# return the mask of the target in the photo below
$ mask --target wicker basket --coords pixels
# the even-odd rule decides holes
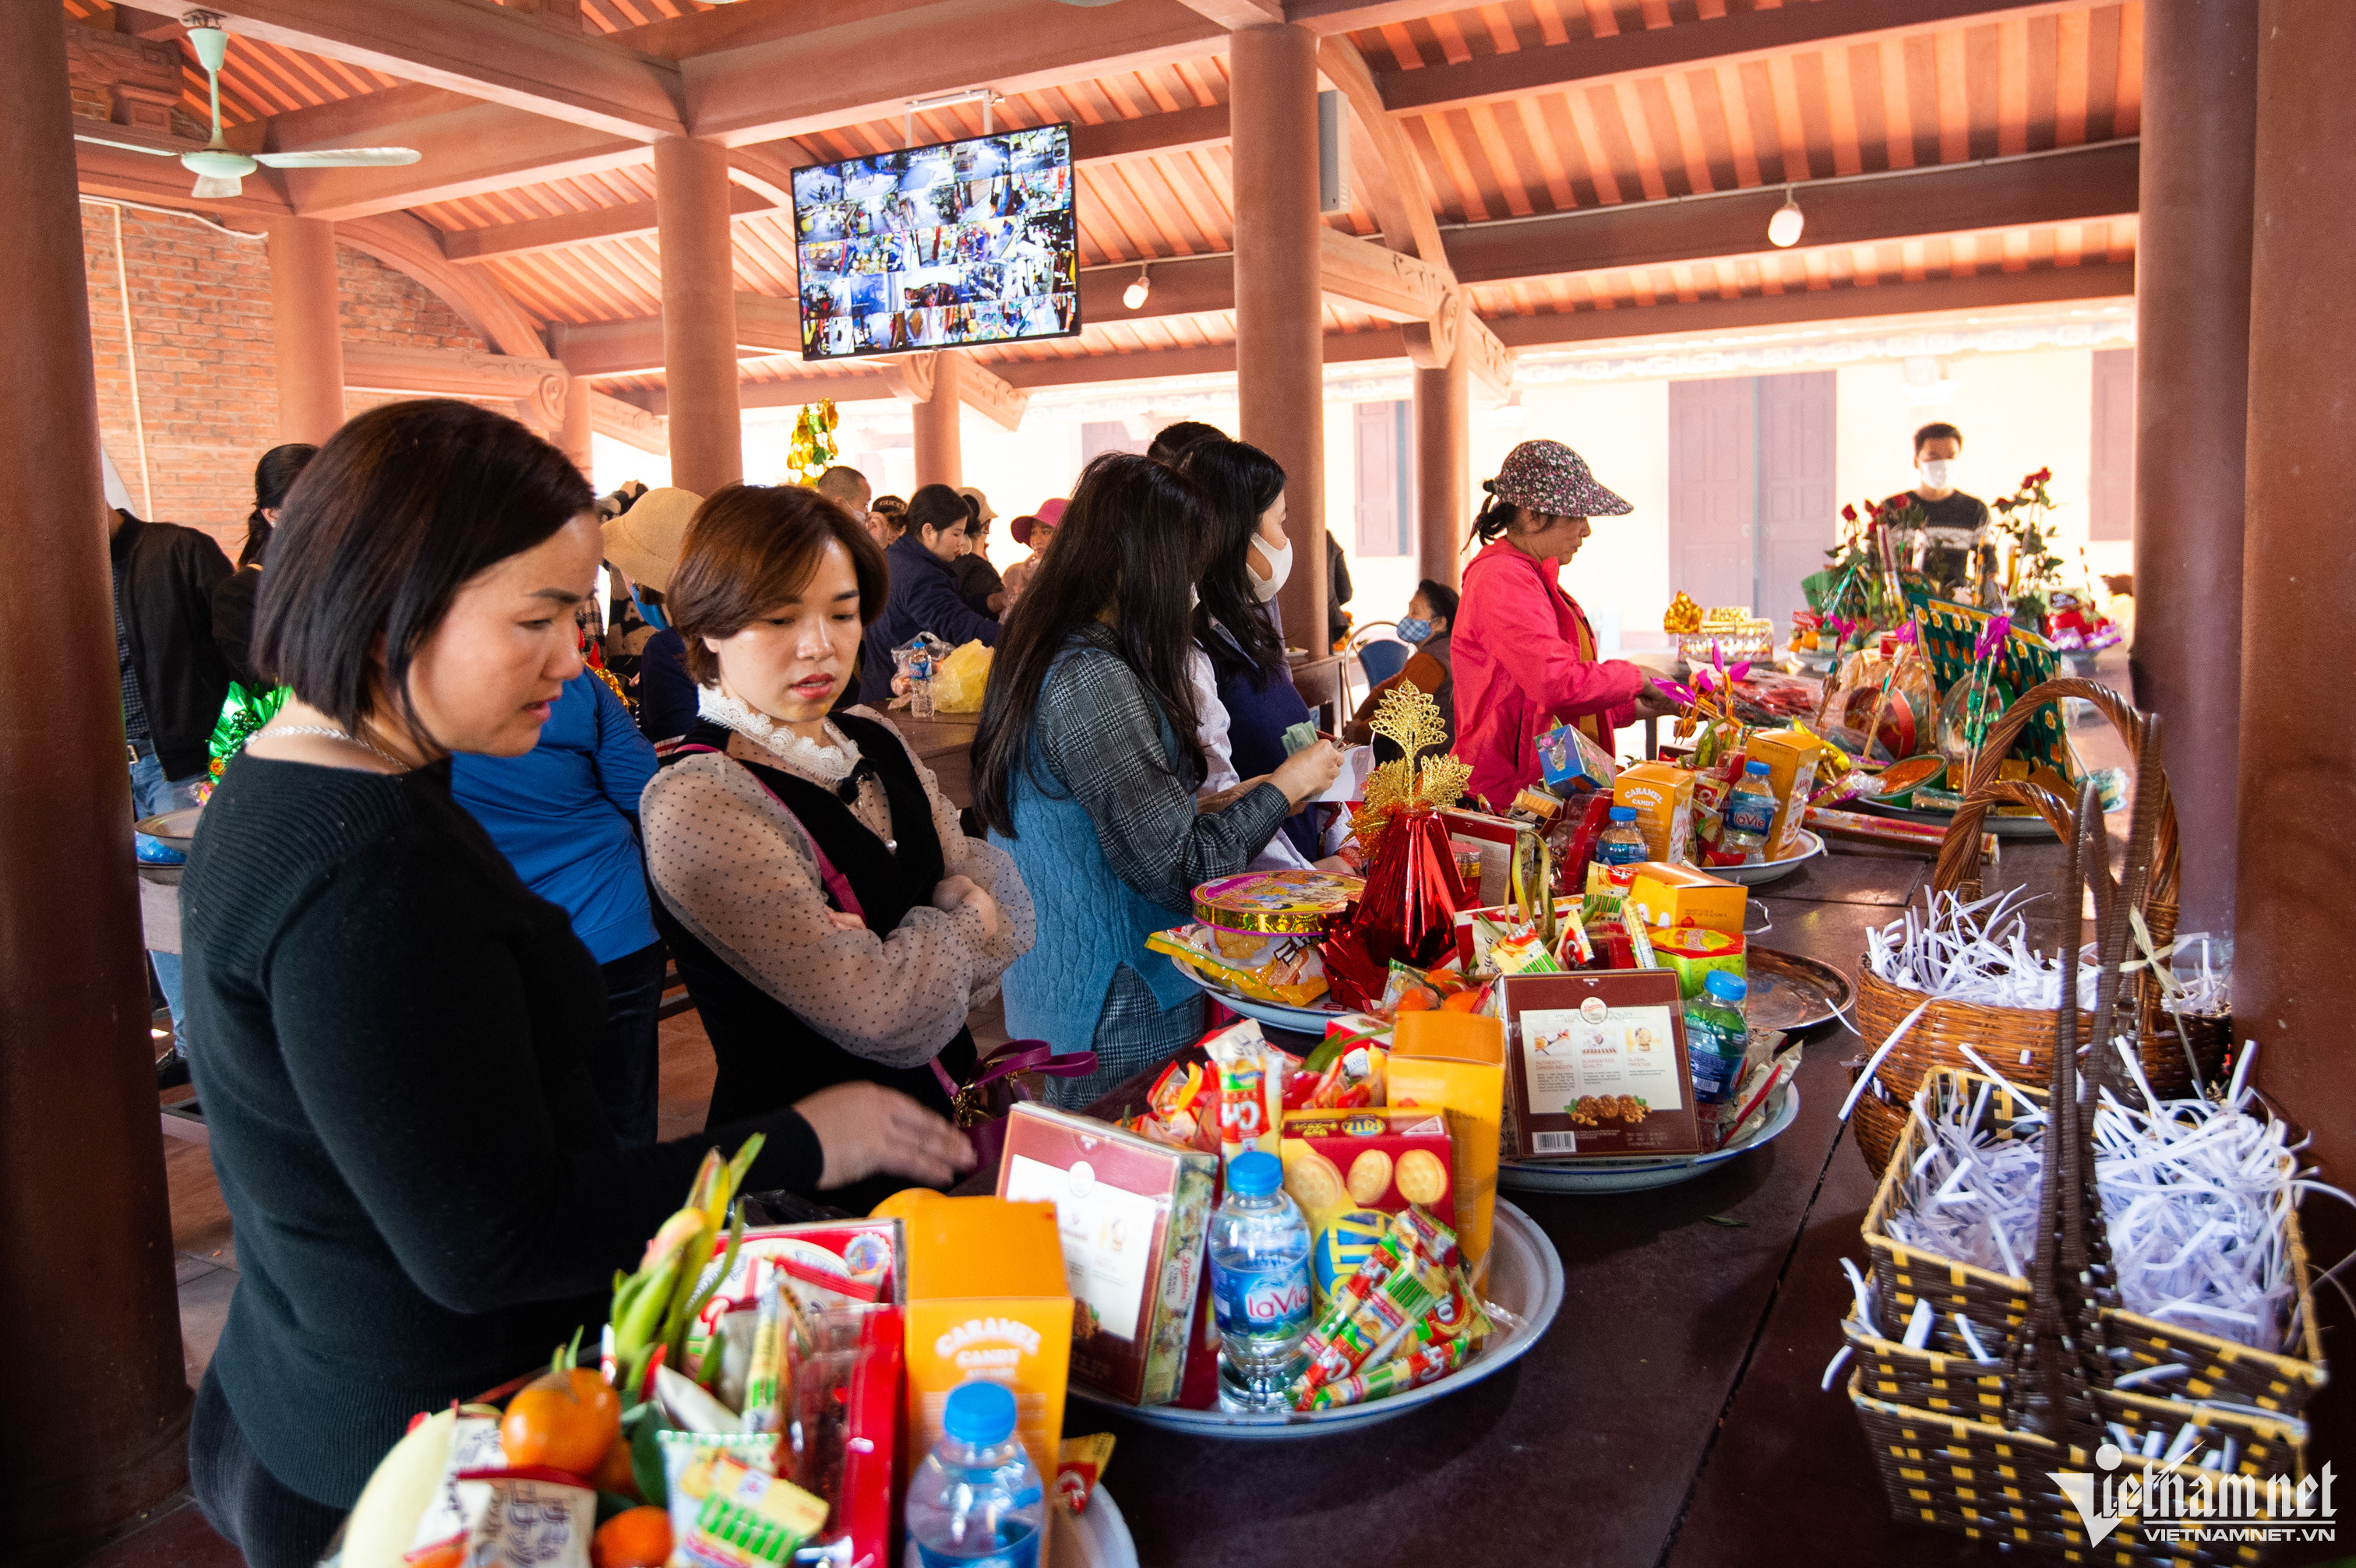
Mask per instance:
[[[1897,1147],[1862,1225],[1886,1323],[1904,1320],[1919,1297],[1929,1296],[1936,1316],[1930,1347],[1921,1351],[1851,1331],[1861,1360],[1874,1370],[1867,1389],[1883,1396],[1921,1395],[1906,1402],[1943,1412],[2001,1411],[2008,1390],[2002,1369],[2030,1308],[2031,1282],[1907,1246],[1889,1235],[1888,1221],[1899,1205],[1901,1179],[1921,1148],[1922,1123],[1909,1114],[1901,1124]],[[2327,1379],[2311,1292],[2311,1269],[2295,1208],[2286,1221],[2300,1354],[2274,1353],[2109,1306],[2101,1312],[2108,1341],[2131,1352],[2119,1372],[2160,1364],[2184,1364],[2190,1375],[2169,1387],[2191,1398],[2249,1404],[2287,1418],[2297,1418]],[[2018,1103],[2010,1091],[1976,1074],[1941,1068],[1923,1088],[1919,1104],[1931,1115],[1955,1096],[1973,1097],[1986,1085],[1990,1094],[1982,1119],[1993,1136],[2008,1136]],[[1974,1361],[1952,1322],[1957,1312],[1971,1322],[1994,1360]],[[2033,1107],[2046,1096],[2024,1086],[2019,1094]]]
[[[1877,1071],[1890,1102],[1857,1119],[1858,1151],[1878,1176],[1888,1164],[1902,1110],[1932,1070],[1972,1067],[1960,1047],[1967,1043],[1993,1067],[2041,1083],[2050,1072],[2058,1020],[2051,1011],[1987,1006],[1940,999],[1933,1002]],[[1985,814],[1998,804],[2029,805],[2068,843],[2075,832],[2074,805],[2041,785],[1995,777],[2003,757],[2038,708],[2064,697],[2086,699],[2108,719],[2132,751],[2141,752],[2146,720],[2107,688],[2083,679],[2058,679],[2035,687],[2009,707],[1989,731],[1960,807],[1949,826],[1933,874],[1932,889],[1972,901],[1980,895],[1978,844]],[[2169,1015],[2138,987],[2134,995],[2138,1057],[2147,1079],[2162,1097],[2181,1097],[2193,1090],[2193,1060],[2204,1083],[2218,1078],[2232,1025],[2204,1028],[2188,1016],[2194,1052],[2190,1061]],[[2155,944],[2165,946],[2176,930],[2180,865],[2175,817],[2162,773],[2153,871],[2143,911]],[[1861,961],[1858,970],[1857,1026],[1868,1055],[1878,1050],[1923,997],[1883,980]],[[2081,1010],[2078,1038],[2086,1039],[2092,1019]]]

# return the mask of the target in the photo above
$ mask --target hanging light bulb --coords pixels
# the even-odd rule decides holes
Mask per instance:
[[[1802,235],[1805,217],[1792,195],[1791,187],[1787,187],[1786,200],[1771,219],[1768,228],[1768,237],[1772,244],[1779,248],[1788,248],[1797,243]]]
[[[1122,296],[1126,308],[1133,311],[1141,308],[1150,294],[1150,268],[1141,265],[1139,277],[1127,286]]]

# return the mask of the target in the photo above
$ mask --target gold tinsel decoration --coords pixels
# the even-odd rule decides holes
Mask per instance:
[[[1365,852],[1371,856],[1385,827],[1401,811],[1451,806],[1460,799],[1472,770],[1470,764],[1441,750],[1447,743],[1446,722],[1433,697],[1406,682],[1385,694],[1376,708],[1371,731],[1397,745],[1404,755],[1375,769],[1366,780],[1362,804],[1353,817],[1353,828]]]
[[[787,463],[795,483],[808,485],[815,483],[840,453],[832,433],[839,426],[839,417],[832,399],[802,407],[789,442]]]

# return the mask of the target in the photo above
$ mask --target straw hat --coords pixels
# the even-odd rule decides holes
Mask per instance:
[[[958,494],[976,503],[979,508],[980,523],[987,527],[997,516],[980,489],[969,485],[958,487]]]
[[[625,513],[602,526],[604,558],[637,583],[659,592],[667,592],[669,580],[680,559],[688,525],[702,503],[702,497],[685,489],[668,487],[646,491]]]

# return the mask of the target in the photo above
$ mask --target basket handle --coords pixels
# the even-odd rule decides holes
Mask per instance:
[[[1950,822],[1934,867],[1932,887],[1934,891],[1956,892],[1967,901],[1979,896],[1980,833],[1986,813],[1996,804],[2025,805],[2034,808],[2066,845],[2076,831],[2073,810],[2065,799],[2046,786],[2022,781],[1993,781],[1968,793]]]

